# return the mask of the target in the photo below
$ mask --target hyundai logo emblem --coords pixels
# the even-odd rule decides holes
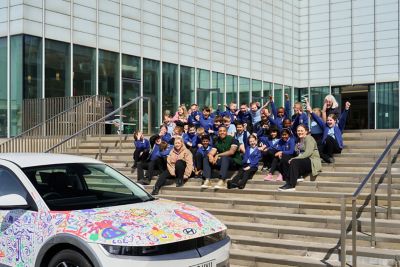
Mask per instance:
[[[196,234],[196,230],[192,228],[187,228],[183,230],[184,233],[188,235],[192,235]]]

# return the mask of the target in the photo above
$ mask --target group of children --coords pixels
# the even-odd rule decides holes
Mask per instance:
[[[304,112],[302,103],[296,102],[293,106],[293,116],[290,115],[290,103],[288,95],[285,95],[285,107],[276,107],[272,97],[262,106],[257,101],[249,104],[241,104],[239,110],[236,103],[232,102],[227,106],[225,111],[218,110],[212,113],[212,108],[205,106],[200,113],[197,104],[192,104],[188,112],[183,104],[178,109],[174,116],[168,112],[164,114],[164,122],[160,127],[160,132],[147,140],[141,132],[134,132],[134,139],[135,151],[133,156],[134,162],[132,169],[137,169],[138,182],[145,185],[150,184],[151,179],[158,174],[167,171],[167,160],[169,155],[173,153],[175,139],[183,140],[184,146],[191,152],[193,165],[193,172],[191,176],[202,178],[206,181],[211,177],[206,177],[203,171],[204,159],[212,150],[217,139],[220,128],[226,128],[227,134],[234,139],[241,157],[237,175],[227,182],[226,187],[243,189],[249,179],[251,179],[258,170],[259,162],[263,164],[262,170],[267,173],[264,180],[269,181],[283,181],[282,169],[285,165],[281,163],[282,156],[286,159],[295,157],[298,146],[297,127],[300,125],[310,131],[318,145],[318,150],[322,160],[327,163],[334,163],[333,154],[340,153],[343,148],[342,132],[345,124],[350,103],[346,102],[345,110],[341,114],[336,101],[331,94],[326,97],[322,109],[312,109],[308,102]],[[211,157],[209,157],[210,164],[216,164]],[[210,187],[205,182],[202,187]],[[179,181],[179,186],[183,185],[182,181]],[[170,176],[175,177],[171,172]]]

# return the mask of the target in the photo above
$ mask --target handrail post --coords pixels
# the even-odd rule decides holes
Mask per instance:
[[[102,147],[101,149],[102,144],[101,135],[99,135],[99,160],[102,160]]]
[[[357,265],[357,225],[358,225],[356,213],[356,198],[352,198],[352,267],[356,267]]]
[[[370,244],[371,242],[371,247],[375,247],[376,245],[375,223],[376,210],[375,204],[375,177],[376,173],[374,173],[371,178],[371,239]]]
[[[347,234],[346,229],[346,197],[344,196],[342,196],[341,201],[341,232],[340,249],[341,247],[340,253],[340,257],[341,267],[345,267],[346,265],[346,238]]]
[[[391,202],[392,194],[392,166],[391,149],[389,149],[388,154],[387,173],[387,219],[391,219],[392,217],[392,200]]]

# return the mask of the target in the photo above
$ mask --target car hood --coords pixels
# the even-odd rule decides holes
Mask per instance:
[[[139,246],[151,246],[176,242],[208,235],[225,230],[226,226],[209,213],[205,211],[195,207],[181,203],[167,200],[156,200],[148,202],[112,207],[70,211],[52,212],[52,221],[54,222],[56,233],[67,233],[75,235],[89,242],[114,245]]]

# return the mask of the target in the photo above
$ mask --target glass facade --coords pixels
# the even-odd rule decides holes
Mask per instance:
[[[240,77],[240,82],[239,91],[240,89],[239,98],[239,104],[246,103],[250,103],[250,79],[246,78]]]
[[[42,94],[42,39],[38,37],[28,35],[24,35],[23,40],[24,38],[24,68],[24,86],[23,84],[24,89],[23,98],[26,99],[37,98],[41,98]]]
[[[122,57],[121,72],[122,78],[122,103],[123,105],[127,103],[131,100],[141,95],[140,93],[141,75],[141,66],[140,59],[141,58],[123,54]],[[123,112],[125,116],[124,121],[126,125],[124,129],[126,133],[131,133],[139,129],[140,101],[138,101],[125,108]]]
[[[147,131],[149,126],[153,132],[157,132],[159,128],[161,115],[160,108],[161,103],[160,96],[160,62],[155,60],[147,59],[143,59],[143,96],[151,97],[151,107],[148,107],[146,102],[144,102],[143,117],[143,131]],[[151,112],[151,116],[149,116],[149,112]]]
[[[252,86],[251,90],[252,94],[252,101],[257,101],[261,103],[262,102],[263,102],[261,98],[262,94],[262,81],[260,80],[252,80]]]
[[[211,103],[213,108],[215,109],[220,108],[225,104],[224,98],[225,84],[225,74],[223,73],[216,72],[212,72],[212,84],[213,90],[217,90],[212,92],[211,93],[212,103]]]
[[[14,136],[18,134],[22,131],[22,111],[23,87],[23,83],[24,76],[23,65],[24,59],[23,61],[24,36],[20,35],[12,36],[10,40],[10,100],[10,135]]]
[[[280,107],[284,106],[283,99],[283,85],[279,84],[274,84],[274,93],[273,91],[274,101],[277,108]]]
[[[78,45],[74,45],[73,50],[73,96],[90,95],[96,95],[96,49]]]
[[[273,87],[272,83],[268,82],[263,82],[263,97],[264,95],[263,102],[264,105],[265,101],[269,101],[269,96],[273,96]]]
[[[67,43],[56,41],[50,40],[46,40],[45,49],[45,97],[62,97],[71,95],[70,88],[70,45]]]
[[[389,82],[387,83],[380,83],[376,84],[376,88],[377,116],[376,120],[377,122],[377,127],[380,129],[395,128],[399,128],[399,82]]]
[[[312,87],[314,88],[310,88],[310,103],[312,107],[318,107],[322,109],[324,103],[324,99],[329,93],[329,87]],[[336,99],[338,99],[337,96]]]
[[[195,69],[191,67],[184,66],[180,66],[180,103],[189,106],[194,103],[195,103]]]
[[[117,53],[101,50],[99,50],[98,76],[99,74],[98,80],[99,94],[110,97],[112,101],[114,108],[118,108],[120,106],[119,91],[120,93],[119,85],[120,81],[119,60],[119,56]]]
[[[210,71],[202,69],[197,69],[197,102],[207,106],[211,105],[210,90]]]
[[[7,38],[0,38],[0,137],[4,137],[7,136]]]
[[[226,77],[226,104],[228,104],[231,102],[238,102],[237,99],[238,81],[238,80],[237,76],[227,74]]]
[[[178,101],[178,94],[179,90],[178,85],[178,65],[164,62],[162,66],[162,110],[163,114],[166,110],[169,110],[171,114],[174,114],[177,109],[179,104]]]

